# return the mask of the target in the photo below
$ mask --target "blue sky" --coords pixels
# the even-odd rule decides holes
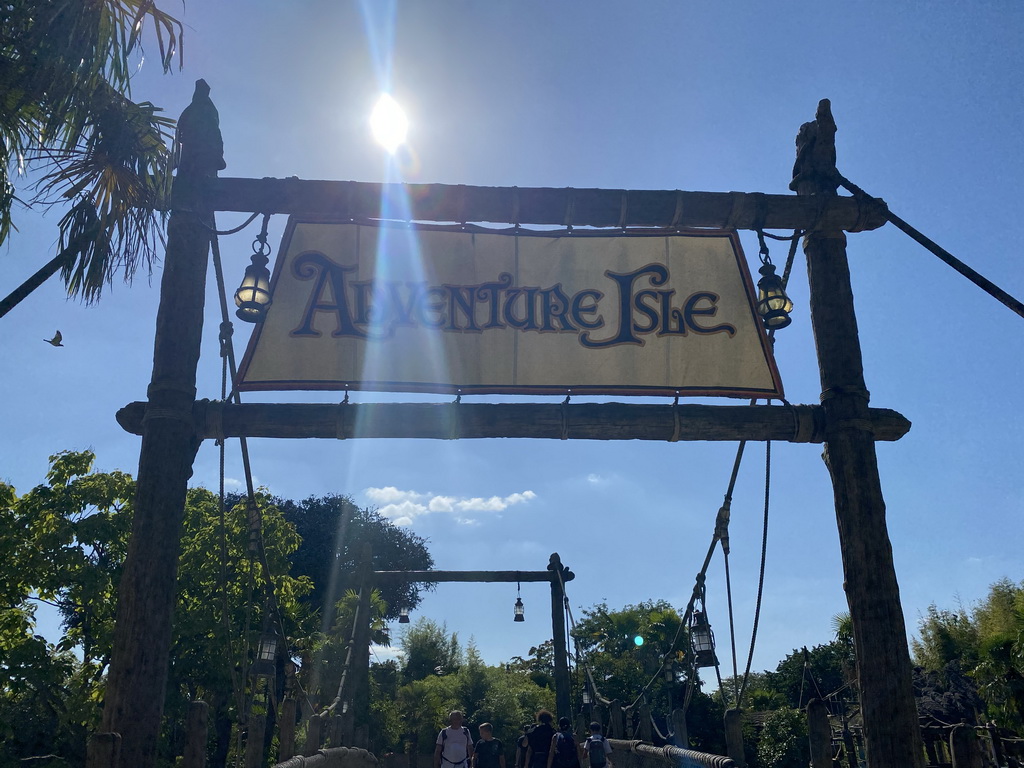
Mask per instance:
[[[719,2],[571,3],[377,2],[203,3],[186,3],[185,69],[162,77],[150,58],[137,77],[134,94],[177,114],[189,103],[195,78],[205,77],[220,110],[228,176],[385,180],[386,156],[370,137],[367,118],[381,88],[389,88],[411,117],[409,181],[474,184],[786,192],[794,156],[794,137],[821,97],[833,100],[840,171],[1016,297],[1024,296],[1024,277],[1018,265],[1024,172],[1024,6],[1015,2]],[[656,597],[684,606],[711,535],[736,448],[729,444],[495,440],[485,441],[251,441],[256,481],[282,497],[346,492],[428,537],[439,569],[542,569],[553,550],[577,573],[569,592],[575,611],[605,599],[612,607]],[[911,630],[930,602],[971,604],[998,578],[1024,579],[1021,563],[1024,419],[1015,405],[1024,369],[1024,322],[891,227],[850,237],[849,250],[867,382],[874,406],[898,409],[914,423],[905,439],[877,447],[904,610]],[[146,397],[159,272],[128,287],[117,282],[95,307],[69,301],[53,281],[1,320],[0,475],[23,492],[43,480],[50,453],[91,447],[101,469],[137,470],[139,443],[113,421],[119,406]],[[765,598],[753,669],[773,668],[789,650],[830,640],[830,617],[846,608],[831,488],[818,445],[775,444]],[[446,585],[427,598],[420,610],[476,644],[492,664],[525,652],[549,633],[547,587],[523,585],[527,622],[511,623],[512,586]],[[750,445],[732,506],[732,569],[739,648],[745,658],[756,592],[764,469],[764,446]],[[794,323],[777,335],[776,356],[790,402],[816,403],[820,389],[807,310],[806,274],[801,254],[793,273]],[[6,294],[53,254],[59,213],[20,215],[19,230],[1,250],[0,293]],[[198,396],[219,395],[216,297],[211,282]],[[238,284],[256,225],[221,242],[229,286]],[[728,633],[721,558],[709,571],[708,608],[722,646]],[[217,487],[217,450],[209,443],[199,451],[193,483]],[[266,393],[264,401],[338,400],[310,393]],[[756,259],[756,238],[741,234],[748,259]],[[59,327],[65,348],[42,344]],[[275,252],[285,218],[271,221]],[[220,215],[222,229],[242,222],[241,215]],[[228,477],[242,479],[236,447]],[[235,326],[240,348],[249,329]]]

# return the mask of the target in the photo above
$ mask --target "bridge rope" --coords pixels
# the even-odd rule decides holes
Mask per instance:
[[[262,526],[262,519],[256,498],[247,440],[243,435],[239,440],[245,482],[249,532],[249,576],[247,588],[245,623],[240,671],[236,676],[232,665],[232,681],[239,704],[239,721],[244,724],[247,720],[250,708],[256,694],[255,685],[247,700],[244,691],[247,675],[251,621],[255,603],[255,566],[257,562],[264,575],[267,613],[271,622],[282,639],[287,637],[277,596],[275,579],[267,558]],[[233,342],[233,324],[230,318],[218,236],[214,217],[209,227],[211,235],[211,250],[221,314],[219,338],[222,361],[222,400],[241,404],[240,394],[234,387],[229,391],[226,386],[229,379],[233,383],[237,377],[237,368]],[[227,554],[225,512],[225,438],[222,433],[216,441],[220,450],[219,471],[221,546],[222,607],[230,654],[230,625],[227,619],[226,570]],[[296,677],[294,683],[310,713],[317,711]],[[237,233],[255,219],[255,214],[241,226],[222,234]],[[270,215],[264,214],[261,234],[265,237]],[[235,754],[241,759],[240,745]]]

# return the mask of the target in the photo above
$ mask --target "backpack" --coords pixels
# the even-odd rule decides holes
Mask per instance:
[[[601,735],[597,737],[591,736],[588,740],[587,747],[587,751],[591,768],[600,768],[608,763],[604,748],[605,737]]]
[[[442,747],[441,754],[442,761],[454,765],[458,765],[461,763],[454,763],[446,758],[444,753],[446,741],[448,737],[448,728],[444,728],[441,732]],[[466,738],[466,744],[467,756],[472,743],[471,736],[468,727],[464,726],[461,729]],[[468,757],[461,762],[465,764],[468,760]]]
[[[571,732],[565,731],[560,731],[557,733],[555,753],[555,764],[561,768],[573,768],[579,765],[577,748],[575,740]]]

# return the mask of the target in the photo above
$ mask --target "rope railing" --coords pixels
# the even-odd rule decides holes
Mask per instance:
[[[637,740],[630,741],[615,739],[607,739],[613,750],[613,762],[620,768],[640,768],[650,761],[659,766],[679,766],[683,768],[694,766],[703,766],[707,768],[737,768],[736,764],[731,758],[672,746],[657,747]]]
[[[322,749],[310,756],[295,756],[277,764],[272,768],[373,768],[379,765],[378,759],[371,753],[364,749],[343,747]]]

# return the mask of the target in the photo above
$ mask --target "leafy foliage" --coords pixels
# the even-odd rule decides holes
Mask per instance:
[[[937,678],[936,686],[944,693],[951,693],[966,686],[958,679],[962,672],[973,681],[991,716],[1001,725],[1019,730],[1024,728],[1024,582],[1018,585],[1005,578],[991,585],[987,596],[969,610],[961,605],[956,610],[940,609],[933,604],[919,623],[920,637],[912,641],[915,662],[923,668],[925,674]]]
[[[803,713],[795,709],[778,709],[766,718],[761,731],[757,749],[757,755],[759,768],[802,768],[808,764],[809,760],[806,719]]]
[[[119,269],[129,281],[141,262],[148,268],[152,263],[161,223],[154,210],[167,195],[171,158],[169,145],[175,121],[158,115],[158,108],[148,102],[134,103],[130,98],[131,75],[136,58],[142,55],[142,34],[155,34],[162,69],[169,72],[176,57],[180,60],[182,25],[150,0],[97,0],[90,2],[54,2],[47,0],[15,0],[4,4],[3,35],[0,44],[0,245],[13,230],[14,204],[71,205],[60,223],[60,250],[57,260],[70,293],[94,300]],[[18,198],[13,177],[34,174],[32,194]]]
[[[277,498],[273,500],[301,538],[301,543],[291,558],[294,573],[307,576],[314,586],[306,600],[314,610],[323,612],[323,606],[332,604],[348,590],[358,588],[353,580],[364,544],[370,544],[373,554],[372,564],[375,570],[428,570],[434,567],[425,539],[406,529],[392,524],[375,511],[357,508],[349,497],[335,494],[322,497],[311,497],[297,502]],[[380,594],[387,607],[386,619],[395,619],[402,607],[413,609],[419,604],[421,586],[414,584],[388,584],[381,587]],[[350,517],[344,527],[342,521],[346,508]]]
[[[673,607],[665,601],[652,601],[625,606],[622,610],[609,611],[608,606],[602,603],[584,611],[573,635],[581,653],[588,659],[600,694],[608,700],[618,699],[629,705],[654,675],[661,670],[664,654],[673,648],[673,642],[682,620]],[[659,676],[652,686],[648,699],[658,700],[667,696],[667,683]],[[637,636],[645,641],[638,647],[635,642]]]
[[[458,671],[463,662],[463,656],[456,632],[449,635],[445,623],[439,624],[426,617],[420,617],[417,621],[409,625],[400,637],[400,645],[405,662],[402,671],[403,680],[409,682],[453,674]]]

